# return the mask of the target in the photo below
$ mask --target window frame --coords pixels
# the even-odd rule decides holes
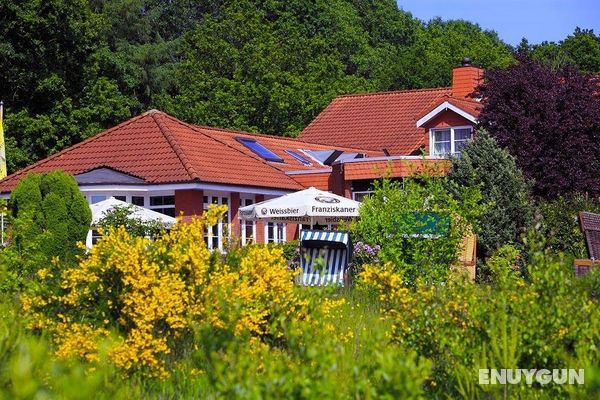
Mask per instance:
[[[456,152],[456,145],[455,130],[466,129],[470,129],[471,137],[467,141],[473,139],[474,129],[472,125],[463,125],[461,126],[442,127],[430,128],[429,131],[429,145],[430,151],[429,153],[431,157],[442,158],[448,158],[452,156],[460,155],[460,151]],[[450,152],[446,154],[435,154],[435,133],[438,131],[443,131],[445,130],[450,130]]]
[[[286,242],[286,236],[287,224],[278,222],[264,222],[264,243],[266,244],[271,243],[280,244]],[[269,225],[272,225],[274,235],[271,238],[269,235]]]
[[[161,193],[153,194],[155,193],[147,195],[147,204],[148,204],[147,208],[154,211],[167,215],[170,215],[163,212],[163,210],[169,209],[173,209],[173,215],[169,216],[176,217],[175,210],[175,193],[169,193],[165,194]],[[151,205],[152,201],[152,198],[156,198],[158,197],[173,197],[173,203],[169,204]]]
[[[240,220],[240,237],[241,245],[244,246],[251,243],[256,242],[256,221],[252,221]],[[248,196],[240,196],[240,208],[246,206],[251,205],[256,203],[254,195],[250,197]],[[246,229],[251,227],[252,233],[251,237],[247,237],[247,231]],[[251,202],[248,204],[246,203]]]
[[[374,190],[366,190],[364,191],[353,191],[352,194],[352,198],[355,202],[356,201],[362,202],[364,198],[369,196],[375,193]]]
[[[242,144],[246,148],[266,161],[271,162],[281,163],[285,163],[284,159],[272,150],[256,139],[255,138],[241,137],[235,137],[235,140]]]
[[[203,211],[207,212],[210,204],[224,205],[223,199],[227,200],[226,204],[228,208],[227,214],[225,219],[219,219],[216,224],[217,232],[216,238],[217,242],[217,247],[213,246],[213,241],[214,237],[213,232],[213,226],[206,226],[205,228],[204,237],[207,248],[211,250],[217,250],[221,252],[225,252],[225,246],[231,234],[230,230],[231,222],[231,193],[215,192],[211,192],[205,191],[203,194]],[[217,198],[217,202],[212,201]]]
[[[91,204],[96,204],[103,201],[107,200],[110,197],[104,194],[93,194],[95,195],[90,195],[89,202]]]

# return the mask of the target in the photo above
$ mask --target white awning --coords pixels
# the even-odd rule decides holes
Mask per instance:
[[[239,218],[243,220],[267,220],[277,222],[282,222],[306,224],[335,224],[341,221],[348,221],[358,217],[361,203],[341,196],[311,187],[311,188],[289,194],[273,199],[243,207],[239,209]]]
[[[95,226],[99,223],[101,219],[105,217],[106,213],[117,207],[130,207],[132,211],[132,217],[141,219],[143,221],[152,221],[157,220],[161,222],[165,228],[170,228],[177,222],[176,218],[171,217],[155,211],[139,206],[115,199],[113,196],[103,201],[89,205],[92,212],[92,221],[91,225]]]

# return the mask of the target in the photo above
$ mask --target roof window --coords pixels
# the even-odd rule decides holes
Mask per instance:
[[[272,151],[270,150],[259,142],[254,139],[241,137],[236,137],[236,140],[242,144],[256,154],[267,161],[278,162],[283,164],[284,160]]]
[[[286,150],[284,151],[295,159],[302,164],[306,166],[311,166],[312,164],[311,162],[297,152],[295,151],[290,150]]]

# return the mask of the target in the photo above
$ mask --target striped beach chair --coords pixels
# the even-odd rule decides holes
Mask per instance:
[[[340,231],[332,231],[302,230],[300,237],[300,258],[302,273],[300,283],[306,286],[316,286],[331,285],[344,286],[348,269],[352,255],[352,243],[348,232]]]

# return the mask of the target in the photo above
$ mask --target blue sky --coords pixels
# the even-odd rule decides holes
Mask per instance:
[[[496,31],[501,39],[510,45],[517,45],[522,37],[526,37],[532,45],[546,40],[558,42],[572,33],[577,26],[588,29],[594,29],[595,34],[600,34],[600,0],[533,0],[529,1],[521,0],[397,0],[399,7],[406,11],[411,12],[414,17],[427,21],[438,16],[445,20],[452,19],[463,19],[479,24],[482,28]]]

